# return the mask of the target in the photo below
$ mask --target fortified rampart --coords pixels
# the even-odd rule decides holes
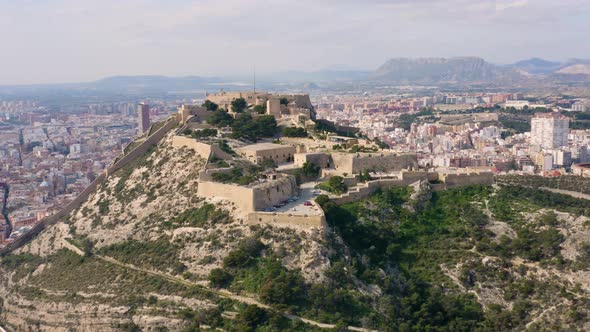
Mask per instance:
[[[326,176],[328,175],[357,174],[361,173],[366,170],[370,171],[387,172],[399,171],[405,169],[416,169],[418,166],[416,154],[399,154],[365,153],[333,153],[332,158],[334,165],[334,169],[327,169],[323,170],[323,175]]]
[[[311,102],[310,98],[308,94],[282,94],[277,96],[277,98],[285,98],[290,102],[288,103],[293,103],[296,107],[308,109],[310,110],[314,108]]]
[[[107,177],[139,157],[143,156],[151,147],[155,145],[171,130],[177,125],[176,117],[171,117],[159,128],[155,131],[136,147],[121,157],[114,160],[112,164],[102,173],[72,201],[66,205],[63,209],[52,215],[44,218],[40,221],[28,232],[15,240],[0,251],[0,255],[4,255],[12,251],[17,249],[38,235],[44,229],[48,226],[58,221],[69,214],[76,209],[79,208]]]
[[[178,122],[185,123],[189,121],[199,121],[199,122],[207,120],[207,119],[212,113],[203,107],[195,105],[181,105],[178,109]]]
[[[445,184],[447,188],[458,186],[485,184],[490,185],[494,183],[493,173],[489,172],[483,172],[479,173],[457,174],[439,174],[439,180]]]
[[[211,101],[219,105],[219,107],[229,111],[231,110],[231,102],[236,99],[241,98],[245,99],[248,105],[262,104],[272,97],[270,94],[265,92],[255,92],[251,91],[247,92],[228,92],[222,91],[215,94],[207,94],[206,98]]]
[[[308,228],[313,227],[324,228],[327,226],[324,214],[323,213],[314,215],[299,215],[287,213],[267,212],[255,212],[248,214],[247,222],[250,224],[266,224],[284,226],[300,226]]]
[[[275,180],[270,180],[250,187],[234,184],[230,184],[200,180],[198,185],[197,194],[198,196],[207,198],[214,197],[226,199],[234,203],[237,207],[243,211],[248,212],[260,211],[273,206],[291,197],[296,193],[297,189],[295,178],[289,175],[285,175]]]
[[[452,174],[418,171],[409,171],[407,172],[401,172],[400,178],[396,179],[381,179],[366,182],[352,188],[346,194],[331,198],[337,204],[346,204],[366,198],[379,189],[386,190],[394,187],[407,186],[418,181],[441,181],[442,183],[431,184],[432,191],[439,191],[454,187],[473,185],[490,185],[494,183],[493,173],[489,172],[472,173]]]
[[[238,209],[245,211],[255,211],[254,198],[254,193],[252,188],[231,184],[227,184],[209,181],[199,181],[197,191],[197,195],[201,197],[210,198],[210,197],[221,198],[231,201],[236,205]]]
[[[198,155],[204,159],[208,160],[212,153],[214,155],[218,158],[225,160],[231,160],[232,156],[225,152],[216,144],[208,144],[200,142],[193,138],[190,137],[175,135],[172,140],[172,146],[175,148],[181,148],[185,147],[194,150]]]
[[[321,168],[331,168],[333,164],[332,160],[331,155],[324,153],[295,153],[294,156],[294,164],[299,167],[301,167],[307,162],[311,163]]]
[[[270,159],[274,161],[274,163],[279,164],[292,161],[296,150],[294,146],[269,143],[258,143],[249,145],[236,149],[237,152],[250,161],[255,164],[260,164],[266,159]]]

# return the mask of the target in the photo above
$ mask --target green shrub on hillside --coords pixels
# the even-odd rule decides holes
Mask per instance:
[[[100,255],[110,256],[120,261],[140,267],[144,267],[159,270],[176,274],[180,274],[188,268],[179,260],[179,246],[172,242],[170,238],[162,237],[154,241],[145,241],[131,240],[101,248],[99,251]]]
[[[185,226],[198,227],[203,227],[212,224],[227,223],[231,221],[230,215],[224,210],[216,208],[214,204],[205,203],[204,205],[198,208],[187,209],[164,224],[168,228],[176,228]]]
[[[308,135],[307,131],[303,128],[299,127],[286,127],[282,129],[283,136],[290,137],[307,137]]]

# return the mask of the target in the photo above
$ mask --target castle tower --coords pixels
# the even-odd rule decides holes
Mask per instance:
[[[280,100],[275,98],[267,100],[267,114],[272,115],[276,118],[280,118],[281,114]]]
[[[138,128],[140,133],[142,134],[148,131],[150,126],[149,104],[145,103],[140,103],[138,106]]]

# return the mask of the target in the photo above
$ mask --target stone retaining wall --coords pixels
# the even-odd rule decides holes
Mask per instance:
[[[454,187],[472,185],[490,185],[494,183],[493,174],[490,172],[455,174],[440,174],[431,172],[415,171],[410,171],[406,172],[402,172],[401,179],[384,179],[369,181],[354,187],[348,192],[332,199],[336,204],[346,204],[366,198],[379,189],[386,190],[394,187],[407,186],[417,181],[431,181],[440,180],[444,183],[431,184],[432,191],[439,191]]]
[[[318,215],[296,215],[287,213],[265,212],[253,212],[248,215],[247,223],[252,224],[266,224],[290,227],[291,226],[299,226],[309,228],[314,227],[323,228],[327,227],[325,217],[323,213]]]

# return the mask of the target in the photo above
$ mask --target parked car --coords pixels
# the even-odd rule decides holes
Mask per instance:
[[[304,206],[312,206],[312,203],[310,201],[306,201],[305,203],[304,201]]]

